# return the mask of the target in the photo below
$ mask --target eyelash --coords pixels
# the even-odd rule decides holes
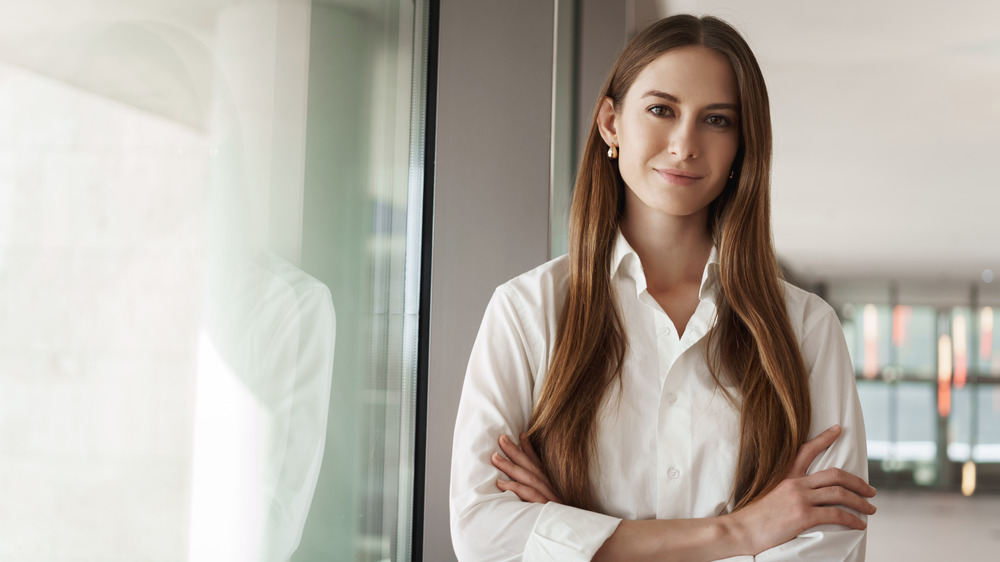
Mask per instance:
[[[724,115],[717,114],[713,114],[706,117],[706,122],[713,127],[727,127],[732,125],[732,120]],[[649,106],[647,110],[651,114],[656,117],[666,117],[674,112],[668,106],[660,105]],[[722,122],[713,123],[708,121],[720,119]],[[663,111],[662,113],[658,113],[659,109]]]
[[[672,113],[672,109],[667,106],[661,105],[655,105],[648,108],[648,111],[653,115],[657,117],[663,117],[667,116],[667,112]],[[657,110],[663,110],[663,113],[657,113]]]
[[[727,117],[722,115],[714,114],[707,117],[706,121],[712,120],[717,118],[722,121],[719,123],[709,123],[710,125],[718,127],[727,127],[731,125],[732,121]]]

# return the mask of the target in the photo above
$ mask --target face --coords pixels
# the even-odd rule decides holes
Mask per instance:
[[[619,107],[614,108],[610,98],[606,99],[598,114],[598,124],[605,142],[619,147],[619,170],[629,190],[626,199],[626,216],[648,211],[674,216],[707,215],[708,206],[722,191],[730,175],[739,142],[738,88],[734,73],[727,59],[719,53],[699,46],[670,50],[650,63],[640,72]]]

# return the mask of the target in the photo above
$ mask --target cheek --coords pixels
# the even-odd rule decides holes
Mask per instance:
[[[738,151],[739,145],[739,137],[737,134],[733,134],[727,137],[726,148],[727,148],[730,161],[734,160]]]
[[[721,168],[725,167],[729,169],[734,161],[738,150],[738,139],[726,137],[719,138],[713,143],[712,152],[717,157],[716,165]]]

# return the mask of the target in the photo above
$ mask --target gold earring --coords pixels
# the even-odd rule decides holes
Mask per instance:
[[[729,179],[733,179],[734,175],[734,171],[731,170],[731,175],[730,173]]]
[[[611,159],[616,159],[618,155],[618,150],[616,146],[612,145],[611,145],[608,150],[608,157]]]

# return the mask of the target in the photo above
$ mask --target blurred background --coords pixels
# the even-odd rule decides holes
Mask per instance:
[[[1000,333],[1000,244],[994,216],[1000,200],[989,165],[1000,150],[1000,5],[986,0],[960,0],[944,4],[880,0],[863,2],[584,0],[7,0],[0,9],[0,432],[0,561],[174,561],[453,560],[446,507],[451,438],[466,361],[487,301],[496,285],[566,250],[566,217],[578,153],[600,84],[627,38],[659,17],[682,12],[719,15],[744,33],[758,57],[769,87],[774,128],[773,228],[776,248],[791,280],[825,298],[838,311],[853,360],[867,426],[871,480],[879,490],[869,535],[869,560],[993,560],[1000,543]]]

